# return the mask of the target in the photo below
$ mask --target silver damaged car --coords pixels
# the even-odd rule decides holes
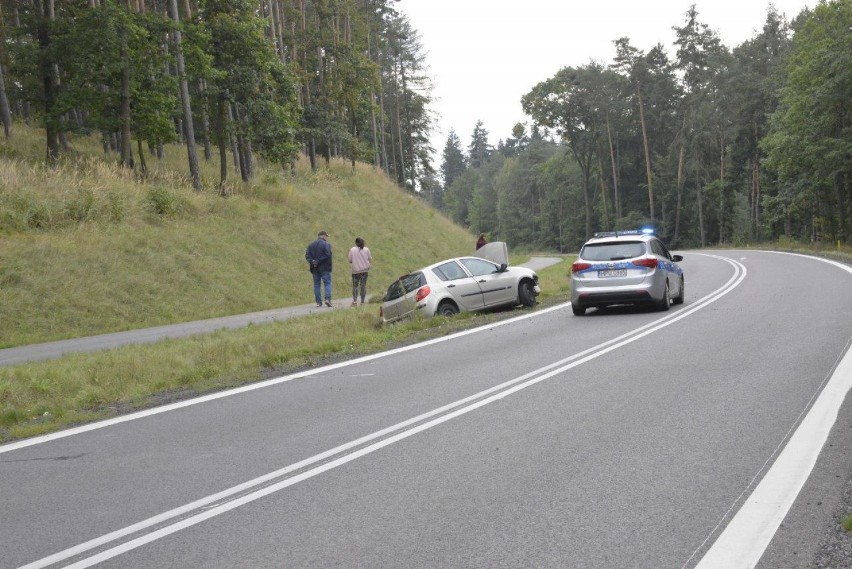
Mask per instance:
[[[533,306],[540,291],[537,274],[529,268],[508,266],[505,243],[495,242],[476,252],[483,257],[468,256],[444,260],[402,276],[390,285],[383,299],[380,315],[384,323],[390,323],[417,315],[424,317],[440,316],[451,316],[462,311],[477,311],[496,307]]]

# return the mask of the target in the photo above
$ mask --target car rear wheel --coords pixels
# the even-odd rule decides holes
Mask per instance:
[[[576,304],[572,303],[571,305],[573,314],[576,316],[580,316],[584,315],[586,311],[586,307],[576,305]]]
[[[671,303],[671,299],[670,288],[667,280],[665,284],[665,289],[663,297],[658,307],[662,311],[668,311],[670,307]]]
[[[460,311],[457,306],[451,302],[445,301],[440,304],[436,312],[437,315],[447,317],[452,317]]]
[[[533,285],[529,280],[524,280],[519,284],[518,291],[518,299],[520,304],[526,307],[530,307],[536,305],[536,297],[533,289]]]
[[[678,305],[684,303],[685,297],[685,291],[684,284],[685,286],[683,275],[680,278],[680,288],[678,296],[677,296],[672,299],[672,303]]]

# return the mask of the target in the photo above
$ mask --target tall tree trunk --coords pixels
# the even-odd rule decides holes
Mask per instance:
[[[719,218],[719,244],[724,243],[726,238],[726,231],[725,229],[727,221],[726,217],[727,213],[727,199],[725,183],[725,147],[724,136],[720,126],[719,131],[720,153],[720,195]]]
[[[4,129],[4,135],[7,140],[11,138],[12,132],[12,116],[6,90],[4,64],[6,60],[6,52],[5,21],[2,10],[2,5],[0,5],[0,121],[2,121]]]
[[[618,179],[616,159],[613,145],[609,112],[606,113],[606,121],[608,142],[611,166],[613,179],[614,197],[613,201],[614,205],[614,214],[616,218],[621,218],[621,211]]]
[[[679,238],[680,224],[682,204],[682,193],[684,185],[684,178],[683,174],[685,155],[685,146],[681,144],[679,153],[677,173],[676,192],[675,224],[674,237],[674,242],[677,243]]]
[[[590,178],[591,174],[588,166],[583,169],[583,188],[585,211],[585,237],[587,241],[591,237],[592,233],[592,220],[593,212],[590,187]]]
[[[698,214],[698,219],[700,238],[700,244],[703,249],[706,245],[706,239],[703,210],[703,181],[699,179],[696,185],[696,198]]]
[[[4,71],[2,62],[2,58],[0,58],[0,119],[2,120],[4,131],[4,135],[7,140],[11,138],[12,132],[12,117],[6,91]],[[0,25],[2,25],[1,20]]]
[[[598,156],[599,178],[602,201],[604,221],[604,228],[609,229],[610,225],[607,195],[607,190],[605,182],[603,163],[599,154]]]
[[[55,101],[55,95],[53,71],[54,67],[50,55],[50,41],[49,26],[53,13],[53,0],[34,0],[34,5],[38,18],[36,33],[39,47],[43,90],[44,96],[45,127],[46,133],[46,160],[52,166],[57,165],[59,153],[59,141],[55,119],[52,114]]]
[[[242,158],[240,151],[239,134],[239,126],[235,121],[235,115],[233,111],[233,103],[229,102],[227,111],[229,124],[234,125],[230,135],[231,150],[234,163],[235,170],[238,171],[242,179],[246,181]]]
[[[120,57],[122,64],[121,89],[120,96],[120,142],[121,164],[123,167],[134,168],[131,135],[131,104],[130,81],[130,67],[127,41],[127,31],[123,26],[120,32]]]
[[[202,137],[204,149],[204,156],[206,161],[209,161],[212,157],[212,153],[210,137],[210,120],[208,104],[209,99],[207,95],[207,90],[206,81],[199,79],[198,84],[198,94],[199,94],[202,106],[201,112],[202,116]]]
[[[184,59],[182,51],[182,36],[180,28],[177,0],[169,0],[168,6],[169,16],[175,23],[175,28],[172,34],[175,53],[176,69],[179,83],[184,127],[184,134],[187,150],[189,167],[193,189],[197,191],[202,190],[197,154],[193,119],[189,91],[186,76]]]
[[[397,174],[397,181],[405,188],[406,174],[406,159],[403,147],[401,119],[402,94],[399,89],[396,95],[396,117],[397,137],[398,149],[400,154],[399,161],[399,171]],[[400,73],[402,65],[400,60]]]
[[[383,81],[380,81],[379,86],[379,108],[380,126],[379,131],[381,139],[381,147],[382,165],[385,171],[389,173],[389,167],[386,140],[385,109]],[[380,49],[377,58],[379,67],[381,70],[382,60],[381,52]]]
[[[216,123],[217,134],[219,150],[220,168],[220,195],[224,195],[226,191],[226,184],[228,175],[227,156],[227,131],[226,126],[227,116],[226,107],[227,103],[224,93],[220,93],[217,99],[217,111],[218,119]]]
[[[373,160],[374,167],[379,167],[380,165],[381,156],[379,152],[378,137],[375,107],[376,98],[375,93],[371,93],[371,122],[373,142],[373,151],[374,155]]]
[[[140,162],[140,168],[141,174],[143,178],[147,176],[148,169],[147,168],[147,164],[145,158],[145,154],[143,150],[143,144],[141,139],[137,137],[137,146]]]
[[[637,81],[636,85],[640,114],[640,120],[643,140],[646,168],[646,175],[648,190],[650,216],[651,222],[655,222],[655,215],[654,196],[652,180],[651,164],[648,139],[646,129],[646,125],[644,115],[644,108],[640,85]]]

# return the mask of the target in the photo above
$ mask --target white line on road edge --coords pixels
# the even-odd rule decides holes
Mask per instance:
[[[816,392],[819,396],[770,469],[696,567],[696,569],[751,569],[757,564],[811,473],[828,436],[836,421],[840,408],[852,386],[852,350],[847,347],[846,353],[830,377]],[[831,260],[799,254],[770,251],[764,251],[814,259],[834,265],[852,274],[852,267]]]
[[[137,412],[28,439],[0,446],[0,454],[115,425],[239,394],[276,385],[290,381],[317,375],[353,364],[361,363],[455,339],[464,336],[510,324],[525,319],[535,317],[566,308],[570,304],[563,304],[497,322],[418,343],[329,365],[247,385]]]
[[[171,519],[205,507],[300,469],[394,432],[401,431],[391,436],[281,481],[221,504],[217,504],[199,513],[76,562],[66,568],[82,569],[112,558],[293,485],[361,457],[503,398],[635,341],[684,318],[714,302],[738,286],[746,276],[745,266],[728,258],[709,255],[727,262],[734,267],[734,275],[721,287],[685,309],[669,315],[584,351],[435,410],[395,425],[282,469],[186,505],[49,556],[24,566],[19,569],[40,569],[166,522]]]

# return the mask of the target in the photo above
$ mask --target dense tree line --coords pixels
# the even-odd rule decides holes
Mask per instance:
[[[730,50],[691,8],[680,26],[673,26],[675,53],[671,56],[661,44],[644,52],[624,37],[615,41],[615,60],[565,68],[534,86],[520,101],[532,125],[519,124],[494,149],[485,126],[478,122],[467,145],[452,131],[443,150],[440,173],[431,167],[431,91],[417,30],[395,9],[393,0],[0,0],[0,117],[6,138],[13,137],[14,119],[45,127],[46,160],[54,164],[68,148],[67,133],[98,133],[105,151],[144,176],[147,160],[161,158],[164,144],[178,142],[186,145],[189,179],[201,190],[198,159],[219,161],[221,191],[226,191],[231,170],[245,181],[253,177],[256,154],[290,171],[301,152],[315,169],[333,157],[372,163],[464,225],[516,245],[573,250],[595,230],[651,224],[675,246],[752,242],[783,237],[848,243],[852,234],[852,141],[849,105],[852,93],[852,4],[847,0],[826,1],[789,23],[770,6],[762,31]]]
[[[783,237],[832,243],[852,238],[852,1],[834,0],[803,12],[790,24],[770,6],[764,26],[754,37],[731,50],[700,19],[693,5],[681,26],[674,26],[676,52],[672,58],[661,44],[643,52],[623,37],[615,41],[616,57],[609,65],[593,61],[581,67],[567,67],[533,87],[521,100],[524,111],[532,118],[532,127],[520,124],[495,148],[489,147],[485,126],[478,122],[466,149],[456,132],[451,132],[442,153],[443,195],[438,202],[456,221],[516,245],[574,251],[593,231],[651,225],[675,246],[702,246],[720,243],[746,243]]]
[[[414,190],[435,174],[429,161],[430,91],[418,35],[406,18],[394,9],[395,0],[62,0],[0,0],[0,114],[6,138],[13,136],[14,118],[45,127],[47,161],[54,164],[67,149],[68,132],[100,133],[105,152],[114,152],[123,166],[145,173],[147,156],[162,156],[163,144],[179,141],[187,145],[188,167],[195,188],[200,189],[197,153],[207,160],[219,159],[221,187],[225,187],[231,164],[243,181],[253,177],[255,154],[289,169],[302,151],[313,167],[334,157],[371,162],[383,168],[402,185]]]

